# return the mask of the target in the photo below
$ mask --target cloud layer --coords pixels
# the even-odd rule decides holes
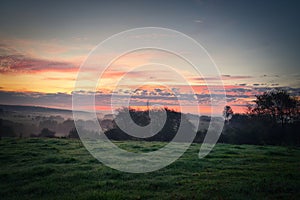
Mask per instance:
[[[119,106],[125,99],[130,98],[130,105],[142,108],[146,106],[148,102],[150,105],[159,104],[165,106],[177,108],[178,104],[177,99],[181,99],[186,103],[182,106],[190,106],[187,95],[184,91],[184,86],[175,86],[171,89],[177,93],[178,93],[177,97],[168,89],[162,87],[158,88],[140,88],[136,91],[124,90],[119,90],[114,93],[116,101],[114,103]],[[11,92],[2,90],[0,93],[0,103],[3,104],[28,105],[35,106],[42,106],[58,108],[64,108],[71,109],[72,105],[72,94],[62,93],[51,93],[29,92]],[[232,106],[235,112],[244,112],[247,104],[251,104],[256,95],[274,88],[266,87],[252,87],[244,88],[237,86],[226,86],[226,100],[228,104]],[[99,91],[95,93],[95,105],[96,109],[105,110],[110,110],[111,103],[112,91],[103,90],[105,91]],[[205,86],[195,86],[194,88],[199,105],[199,107],[209,107],[211,97]],[[281,88],[286,90],[295,96],[300,96],[300,88]],[[78,92],[84,97],[93,94],[90,92]],[[91,108],[91,105],[82,105],[82,109]],[[190,113],[193,113],[192,109]]]

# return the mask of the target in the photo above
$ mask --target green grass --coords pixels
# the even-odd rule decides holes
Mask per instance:
[[[89,153],[77,140],[57,139],[1,139],[0,144],[0,199],[300,199],[300,149],[291,147],[218,144],[208,156],[203,159],[198,159],[199,144],[192,144],[189,150],[177,161],[165,168],[154,172],[142,174],[130,174],[111,169],[98,162]],[[147,152],[155,150],[166,144],[161,142],[135,142],[115,142],[122,148],[135,152]]]

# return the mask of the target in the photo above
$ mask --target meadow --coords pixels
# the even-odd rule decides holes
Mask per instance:
[[[198,152],[201,144],[192,144],[188,151],[179,159],[167,167],[151,173],[133,174],[121,172],[107,167],[91,156],[77,139],[55,139],[31,138],[27,139],[7,138],[1,138],[0,143],[0,199],[300,199],[300,147],[240,145],[217,144],[211,153],[203,159],[198,159]],[[117,145],[130,151],[141,152],[154,151],[167,143],[162,142],[152,142],[118,141]]]

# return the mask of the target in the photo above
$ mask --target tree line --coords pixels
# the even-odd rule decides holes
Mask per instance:
[[[256,95],[252,105],[246,106],[246,114],[234,114],[232,108],[228,105],[224,107],[223,115],[225,120],[223,130],[218,142],[220,143],[243,144],[254,144],[263,145],[267,144],[272,145],[300,145],[300,136],[299,132],[300,128],[300,105],[298,97],[292,97],[287,91],[281,90],[272,90],[259,95]],[[161,130],[154,136],[146,138],[139,138],[129,135],[123,131],[114,123],[114,126],[105,132],[106,136],[113,140],[133,140],[156,141],[171,141],[176,134],[181,123],[183,123],[186,131],[192,132],[195,127],[190,122],[183,114],[167,108],[164,109],[167,114],[167,121]],[[149,110],[143,111],[127,108],[119,110],[117,117],[124,119],[125,113],[129,112],[132,119],[135,123],[141,126],[145,126],[150,123]],[[195,136],[194,142],[198,143],[202,143],[207,133],[207,129],[198,130]],[[158,110],[155,112],[163,112],[162,110]]]
[[[234,116],[232,109],[228,107],[224,109],[224,117],[226,122],[221,136],[219,142],[238,144],[259,144],[282,145],[300,145],[300,136],[299,132],[300,128],[300,102],[298,97],[292,97],[286,90],[271,90],[255,96],[256,98],[253,102],[254,104],[247,106],[247,110],[245,114],[235,114]]]
[[[235,114],[232,108],[228,105],[224,107],[223,116],[225,121],[223,130],[218,142],[222,143],[241,144],[250,144],[291,145],[300,145],[300,134],[298,133],[300,129],[300,105],[298,97],[292,97],[287,91],[281,90],[272,90],[259,95],[256,95],[252,105],[247,105],[245,114]],[[106,119],[99,120],[99,123],[107,137],[112,140],[122,140],[165,141],[171,141],[175,136],[180,126],[183,126],[186,134],[194,133],[194,142],[198,143],[202,143],[207,133],[207,127],[203,127],[195,131],[195,127],[188,118],[187,115],[168,108],[152,110],[139,110],[128,108],[124,108],[119,110],[114,120]],[[59,123],[51,118],[45,118],[39,122],[38,126],[22,124],[6,120],[0,119],[0,138],[3,137],[57,137],[57,132],[61,133],[65,133],[63,137],[70,138],[79,138],[79,136],[73,120],[69,119]],[[125,132],[117,125],[116,120],[122,121],[126,125],[129,130],[132,122],[139,126],[146,126],[151,123],[150,115],[151,113],[155,116],[160,116],[166,113],[166,121],[158,132],[154,136],[141,138],[130,135]],[[199,119],[201,123],[205,121],[208,125],[210,117],[201,116]],[[87,125],[94,122],[85,121],[81,121]],[[158,117],[156,123],[162,123]],[[129,113],[132,121],[129,120],[127,113]]]

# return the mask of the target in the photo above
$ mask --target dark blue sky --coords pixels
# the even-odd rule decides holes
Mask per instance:
[[[132,28],[147,26],[156,26],[174,29],[182,32],[194,38],[203,44],[217,61],[220,69],[232,74],[251,73],[281,74],[298,73],[299,65],[298,55],[300,51],[300,28],[299,15],[300,3],[296,1],[228,1],[223,0],[199,1],[13,1],[1,1],[0,23],[1,27],[0,35],[2,39],[9,38],[16,38],[40,40],[49,40],[56,39],[61,40],[67,44],[72,37],[81,37],[88,38],[88,43],[95,45],[112,34]]]

